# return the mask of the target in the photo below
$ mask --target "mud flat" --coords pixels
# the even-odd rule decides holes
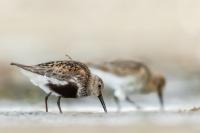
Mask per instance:
[[[72,132],[74,133],[79,132],[92,133],[97,132],[95,133],[109,132],[107,133],[114,132],[116,133],[121,132],[134,132],[147,133],[145,132],[151,133],[155,133],[159,132],[166,133],[189,133],[187,132],[194,133],[200,133],[200,126],[199,128],[200,120],[200,112],[196,111],[194,112],[188,111],[178,112],[170,111],[164,112],[150,111],[152,112],[146,111],[138,111],[118,113],[114,112],[106,114],[102,113],[80,112],[66,112],[63,114],[58,114],[57,112],[47,113],[40,111],[24,111],[26,112],[18,111],[7,111],[3,110],[5,111],[0,111],[0,129],[2,133],[8,133],[13,132],[18,133],[22,133],[49,132],[47,133],[56,132]]]

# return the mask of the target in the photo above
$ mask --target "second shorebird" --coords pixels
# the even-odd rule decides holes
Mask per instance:
[[[65,61],[54,61],[40,64],[31,66],[23,65],[15,63],[11,63],[11,65],[14,65],[23,69],[27,73],[25,73],[30,79],[32,83],[39,87],[47,93],[47,95],[45,99],[46,112],[48,112],[48,107],[47,103],[49,95],[54,95],[58,97],[58,99],[57,103],[60,113],[62,113],[61,107],[60,106],[60,102],[61,98],[77,98],[94,95],[98,97],[103,107],[105,112],[107,112],[106,106],[104,102],[102,94],[102,90],[104,86],[103,81],[97,76],[92,74],[86,65],[80,62],[75,61],[71,60],[67,60]]]
[[[153,74],[149,68],[144,64],[143,63],[129,60],[117,60],[115,61],[99,63],[88,63],[93,73],[96,74],[101,77],[104,81],[105,87],[113,90],[113,94],[118,106],[118,109],[120,109],[119,101],[121,100],[125,100],[133,104],[138,108],[140,108],[134,101],[130,99],[130,95],[135,93],[142,94],[147,94],[151,92],[157,92],[159,99],[161,107],[162,110],[164,105],[163,98],[163,89],[165,85],[165,79],[163,75],[159,74]]]

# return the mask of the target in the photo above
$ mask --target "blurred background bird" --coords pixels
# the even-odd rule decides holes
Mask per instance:
[[[149,67],[143,63],[131,60],[114,60],[114,61],[99,63],[88,63],[89,66],[92,72],[96,74],[102,78],[105,84],[105,87],[111,89],[113,92],[113,96],[118,107],[118,112],[120,109],[120,101],[126,101],[130,103],[135,105],[136,108],[140,109],[140,106],[134,101],[130,98],[132,94],[148,94],[152,92],[153,92],[157,93],[159,100],[161,108],[162,110],[164,106],[163,95],[163,90],[166,82],[165,77],[161,74],[155,74],[151,71]]]

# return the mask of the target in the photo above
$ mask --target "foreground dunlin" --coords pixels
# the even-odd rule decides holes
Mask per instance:
[[[61,107],[60,106],[60,102],[61,98],[77,98],[89,96],[97,96],[99,99],[102,105],[105,112],[107,112],[106,106],[104,102],[102,94],[102,90],[104,86],[103,81],[97,76],[92,74],[89,69],[86,65],[80,62],[72,60],[67,60],[65,61],[54,61],[40,64],[31,66],[23,65],[16,63],[11,63],[11,64],[23,69],[25,73],[30,79],[33,84],[39,87],[48,94],[45,98],[46,113],[47,111],[48,113],[48,106],[47,102],[50,95],[54,95],[58,97],[58,99],[57,103],[60,113],[62,113]]]
[[[162,110],[164,106],[163,97],[163,89],[165,85],[165,79],[163,75],[159,74],[152,74],[151,70],[144,64],[143,63],[129,60],[117,60],[115,61],[99,63],[88,63],[89,66],[91,70],[94,74],[96,74],[102,78],[106,87],[112,89],[114,98],[118,106],[118,110],[120,110],[120,106],[119,101],[121,100],[125,100],[133,104],[138,108],[140,108],[130,97],[131,94],[147,94],[153,92],[157,92],[159,99],[160,104]]]

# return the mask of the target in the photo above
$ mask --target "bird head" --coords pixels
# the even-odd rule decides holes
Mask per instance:
[[[159,74],[155,74],[151,79],[152,85],[153,87],[151,88],[155,89],[153,90],[157,92],[161,106],[162,110],[164,106],[163,95],[163,90],[166,83],[165,77],[163,75]]]
[[[166,83],[165,77],[163,75],[159,74],[155,74],[152,78],[152,81],[156,90],[163,90],[164,87]]]
[[[104,87],[103,80],[99,77],[96,75],[92,75],[90,82],[90,88],[89,86],[90,93],[91,95],[96,96],[98,97],[103,107],[105,112],[107,112],[106,106],[103,98],[102,91]]]

